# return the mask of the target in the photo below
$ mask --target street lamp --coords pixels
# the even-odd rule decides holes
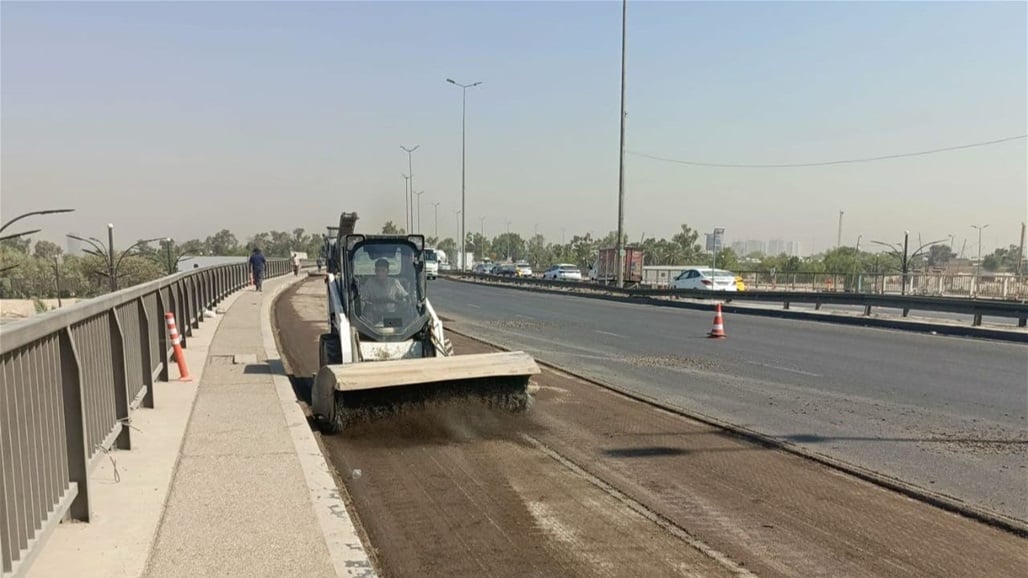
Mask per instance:
[[[138,241],[123,252],[116,262],[114,259],[113,238],[113,234],[114,224],[108,224],[108,244],[105,248],[102,241],[94,237],[86,238],[71,234],[65,235],[69,238],[87,243],[92,246],[95,250],[85,250],[86,253],[92,255],[102,258],[107,262],[107,274],[109,281],[109,287],[111,292],[118,291],[118,270],[123,259],[134,249],[142,245],[157,241],[165,240],[165,238],[155,238]]]
[[[438,240],[439,233],[438,232],[438,207],[440,204],[440,202],[433,202],[432,204],[434,208],[434,219],[435,223],[434,232],[434,237]]]
[[[466,210],[465,199],[465,178],[466,126],[466,93],[467,89],[481,85],[481,81],[468,84],[461,84],[447,77],[446,81],[462,89],[462,123],[461,121],[462,137],[461,170],[461,206],[462,214],[460,226],[461,242],[461,251],[463,256],[464,252],[465,234],[464,211]]]
[[[922,250],[928,247],[945,241],[945,239],[932,241],[924,244],[917,248],[912,254],[908,252],[909,240],[909,231],[904,231],[904,241],[902,247],[902,252],[900,251],[899,244],[895,244],[872,240],[872,243],[887,247],[892,251],[889,251],[901,259],[902,281],[901,294],[906,295],[907,279],[910,260],[918,256]],[[884,291],[884,283],[883,285],[883,293]]]
[[[976,297],[978,293],[978,288],[980,280],[980,274],[982,258],[982,231],[990,225],[988,223],[983,225],[972,225],[971,227],[978,231],[978,255],[974,285],[975,290],[973,295]]]
[[[39,215],[43,215],[65,213],[74,212],[75,209],[52,209],[50,210],[43,210],[26,213],[18,216],[4,223],[0,228],[0,233],[7,229],[13,223],[30,216]],[[24,233],[16,236],[20,236],[32,233]]]
[[[407,153],[408,157],[408,180],[410,194],[407,195],[408,213],[408,226],[407,231],[408,233],[412,232],[414,224],[413,207],[413,198],[412,194],[414,189],[413,181],[412,160],[412,153],[418,149],[421,145],[416,145],[410,148],[405,147],[401,145],[400,149]]]

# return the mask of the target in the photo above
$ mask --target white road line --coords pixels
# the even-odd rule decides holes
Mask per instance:
[[[597,330],[593,330],[597,333],[616,337],[623,338],[624,336],[614,333],[605,331]]]
[[[746,363],[750,364],[792,373],[808,376],[815,377],[824,377],[820,374],[814,373],[790,368],[751,361],[746,361]]]
[[[515,314],[515,316],[524,319],[534,319],[531,317],[519,314]]]
[[[469,304],[465,304],[466,306],[477,309],[481,309],[481,306],[473,304],[467,303]]]

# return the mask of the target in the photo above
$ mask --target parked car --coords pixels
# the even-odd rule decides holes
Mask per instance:
[[[506,276],[513,277],[518,276],[517,267],[513,264],[503,264],[499,265],[493,269],[493,274],[500,276]]]
[[[531,277],[534,275],[531,267],[529,263],[525,261],[520,261],[515,264],[516,270],[516,276],[521,277]]]
[[[581,270],[576,265],[570,264],[555,264],[544,272],[542,278],[550,280],[569,280],[578,281],[582,280]]]
[[[477,274],[490,274],[494,273],[494,265],[491,263],[479,263],[473,268],[473,272]]]
[[[728,271],[713,269],[709,267],[693,267],[685,270],[674,279],[672,287],[676,289],[694,289],[733,292],[737,292],[736,275]]]

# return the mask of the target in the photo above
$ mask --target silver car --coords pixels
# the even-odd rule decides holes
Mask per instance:
[[[580,269],[576,265],[570,264],[554,264],[543,273],[543,279],[552,280],[581,281],[582,277]]]

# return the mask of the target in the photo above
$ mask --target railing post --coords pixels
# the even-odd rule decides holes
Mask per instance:
[[[77,350],[69,326],[59,332],[59,348],[62,386],[69,481],[77,484],[77,494],[68,511],[69,518],[78,521],[89,522],[91,515],[89,500],[88,459],[90,452],[85,431],[85,414],[83,404],[80,369]]]
[[[140,337],[140,345],[143,384],[146,389],[140,405],[145,408],[154,408],[154,390],[153,367],[150,344],[152,327],[154,322],[150,318],[145,306],[142,296],[137,302],[138,314],[140,322],[140,327],[139,331]]]
[[[975,313],[973,319],[972,325],[976,327],[980,326],[982,323],[982,314],[980,313]]]
[[[157,313],[158,319],[153,323],[152,330],[156,333],[158,340],[158,348],[161,364],[161,369],[158,378],[162,381],[167,383],[170,379],[169,373],[170,363],[170,357],[169,353],[170,344],[166,329],[164,325],[161,321],[165,312],[172,310],[164,297],[164,292],[158,289],[157,296]],[[170,297],[171,291],[170,285],[167,289]]]
[[[124,338],[124,333],[114,307],[108,313],[108,317],[110,332],[110,344],[112,360],[112,386],[114,390],[115,420],[127,420],[129,416],[129,403],[127,387],[127,373]],[[130,428],[125,424],[114,443],[116,448],[126,450],[131,449]]]

